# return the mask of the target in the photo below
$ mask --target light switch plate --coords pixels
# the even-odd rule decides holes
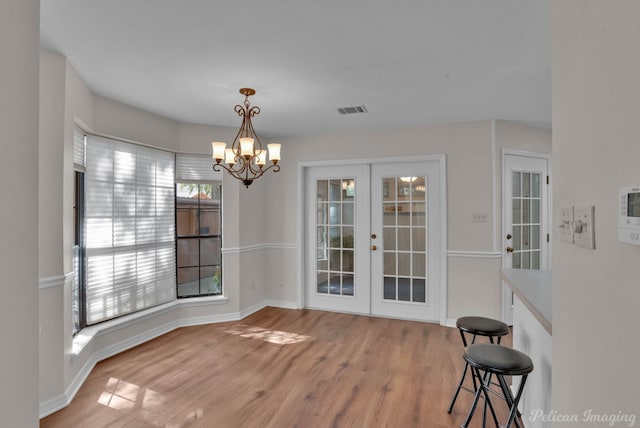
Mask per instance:
[[[574,239],[575,244],[580,247],[591,249],[595,249],[595,237],[594,216],[595,206],[589,206],[585,207],[574,207],[574,219],[573,223]]]
[[[562,208],[560,211],[560,223],[559,227],[560,231],[560,241],[565,242],[572,244],[574,243],[573,222],[574,214],[574,210],[573,206],[568,208]]]

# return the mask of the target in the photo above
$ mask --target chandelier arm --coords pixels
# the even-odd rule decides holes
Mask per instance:
[[[266,168],[260,169],[257,171],[256,172],[253,178],[254,180],[261,177],[262,175],[268,171],[273,169],[274,172],[278,172],[280,170],[280,166],[276,164],[273,164]]]

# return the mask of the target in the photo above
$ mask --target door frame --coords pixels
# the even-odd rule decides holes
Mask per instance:
[[[440,174],[440,192],[441,196],[440,213],[441,219],[440,240],[441,244],[440,253],[440,270],[441,274],[440,293],[440,325],[446,325],[447,315],[447,247],[447,198],[446,167],[446,154],[417,156],[350,159],[319,161],[305,161],[297,163],[297,222],[298,226],[297,241],[297,278],[298,282],[297,289],[297,307],[301,309],[306,307],[306,290],[305,283],[307,275],[306,269],[307,243],[306,237],[307,221],[306,203],[307,173],[308,168],[313,167],[343,166],[345,165],[394,163],[409,162],[438,162]]]
[[[506,156],[515,156],[538,159],[544,159],[547,163],[547,175],[552,178],[552,158],[550,154],[513,149],[506,148],[502,148],[501,153],[501,205],[500,209],[501,225],[501,229],[500,238],[498,242],[500,246],[501,262],[501,269],[505,268],[506,259],[505,255],[504,240],[507,232],[506,217],[504,214],[507,199],[505,181],[506,179]],[[512,315],[510,311],[507,311],[507,295],[511,295],[511,289],[501,279],[501,316],[503,321],[512,324]],[[546,190],[546,207],[547,211],[546,215],[544,231],[545,234],[551,234],[552,204],[552,184],[551,180]],[[548,242],[547,251],[547,269],[551,269],[552,251],[551,242]]]

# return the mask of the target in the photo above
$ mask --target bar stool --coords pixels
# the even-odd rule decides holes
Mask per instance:
[[[481,380],[480,385],[477,389],[471,409],[464,423],[461,427],[466,428],[471,420],[481,394],[485,399],[483,419],[483,428],[486,423],[486,407],[489,406],[496,426],[499,426],[496,414],[489,396],[492,375],[496,376],[505,399],[510,409],[508,419],[504,428],[509,428],[514,421],[518,413],[517,407],[523,392],[528,374],[533,370],[533,362],[527,355],[514,349],[497,344],[471,344],[465,349],[464,359],[473,369],[477,378]],[[515,398],[503,376],[522,376]],[[519,425],[516,419],[516,425]]]
[[[483,336],[488,337],[490,343],[494,343],[494,337],[499,345],[501,338],[509,333],[509,329],[508,325],[500,321],[490,318],[475,316],[465,316],[457,319],[456,324],[461,336],[463,344],[465,348],[469,345],[466,338],[465,333],[472,336],[471,344],[474,344],[477,336]],[[451,413],[461,388],[475,394],[477,390],[476,378],[472,370],[472,376],[474,388],[475,389],[471,390],[463,386],[466,375],[469,370],[469,363],[465,361],[465,367],[447,412]]]

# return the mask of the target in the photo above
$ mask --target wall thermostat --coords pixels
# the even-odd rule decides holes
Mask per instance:
[[[619,195],[619,207],[618,236],[620,241],[631,244],[640,245],[640,186],[631,186],[621,188]]]

